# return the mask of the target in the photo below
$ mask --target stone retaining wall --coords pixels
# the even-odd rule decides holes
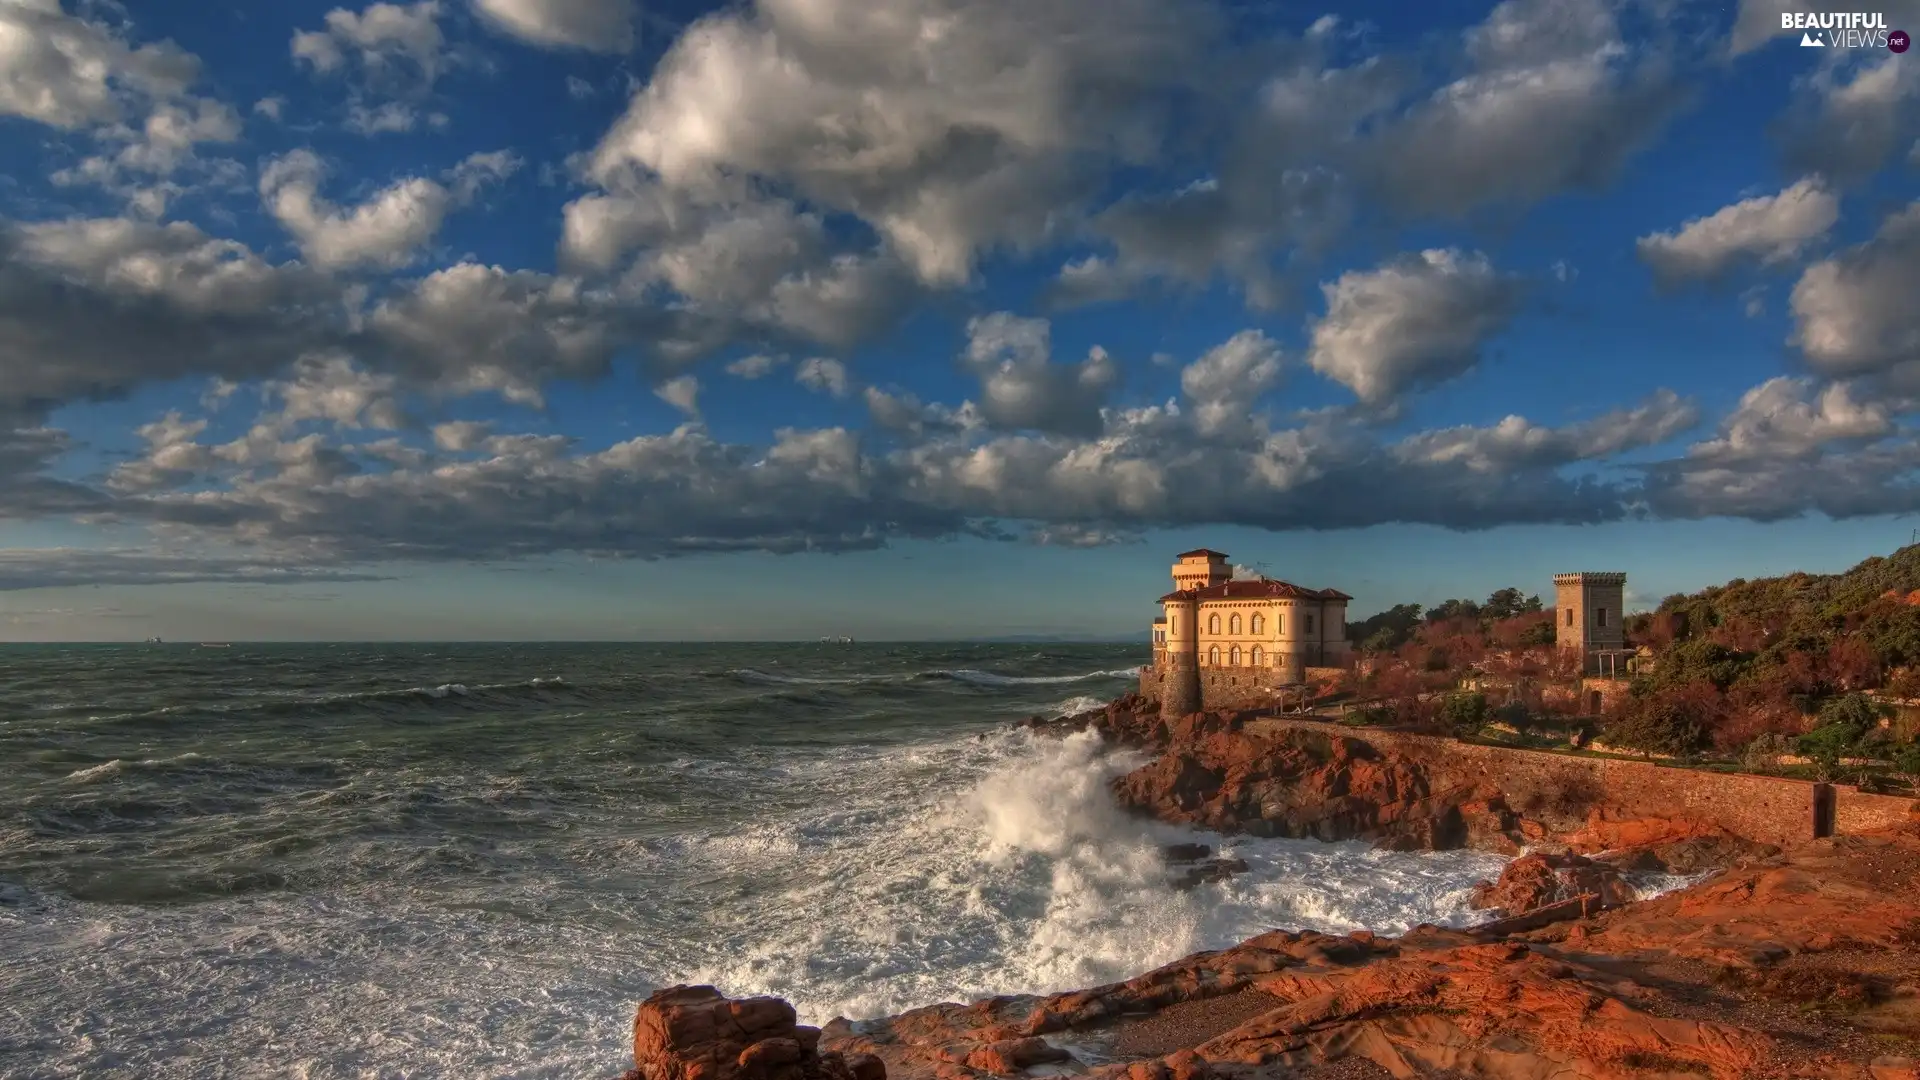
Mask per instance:
[[[1285,684],[1282,672],[1276,669],[1238,668],[1202,668],[1198,672],[1204,711],[1223,709],[1236,710],[1270,708],[1280,699],[1274,688]],[[1139,692],[1143,698],[1166,701],[1166,691],[1162,684],[1163,677],[1172,672],[1148,666],[1140,669]]]
[[[1286,673],[1279,668],[1202,668],[1198,670],[1204,711],[1272,708],[1279,699],[1276,689],[1287,684]],[[1150,664],[1139,669],[1139,693],[1143,698],[1166,701],[1163,680],[1169,672]],[[1324,682],[1342,674],[1345,669],[1329,667],[1309,667],[1304,669],[1305,680],[1310,683]]]
[[[1292,718],[1270,717],[1252,722],[1261,726],[1352,738],[1415,759],[1441,786],[1491,785],[1504,793],[1510,806],[1547,821],[1559,812],[1584,814],[1584,806],[1599,805],[1630,809],[1635,816],[1704,822],[1755,841],[1786,846],[1824,835],[1858,833],[1907,820],[1915,799],[1862,793],[1850,785],[1825,785],[1793,779],[1707,772],[1650,762],[1601,758],[1466,743],[1448,738]],[[1832,810],[1817,815],[1823,798]]]

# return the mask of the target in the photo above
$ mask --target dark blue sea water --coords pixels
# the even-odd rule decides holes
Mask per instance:
[[[1472,853],[1399,854],[1304,842],[1208,839],[1249,860],[1252,874],[1185,894],[1165,885],[1156,846],[1195,835],[1119,814],[1104,781],[1129,764],[1087,739],[1035,740],[1010,721],[1090,706],[1127,689],[1144,647],[917,645],[337,645],[0,646],[0,1077],[606,1077],[627,1067],[632,1006],[657,986],[683,980],[788,996],[813,1023],[998,992],[1045,992],[1107,981],[1274,927],[1398,930],[1422,921],[1466,921],[1465,891],[1501,861]]]

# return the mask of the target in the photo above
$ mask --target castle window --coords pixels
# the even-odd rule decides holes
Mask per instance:
[[[1218,613],[1209,617],[1208,628],[1208,633],[1214,635],[1219,635],[1221,627],[1221,621]]]
[[[1263,616],[1257,613],[1251,616],[1250,624],[1251,634],[1258,635],[1263,632]]]
[[[1314,633],[1314,619],[1313,614],[1309,613],[1304,616],[1305,621],[1304,626],[1304,632],[1310,636]]]
[[[1263,666],[1263,653],[1260,646],[1256,645],[1251,648],[1250,656],[1251,666],[1258,668]]]
[[[1169,621],[1168,625],[1170,634],[1175,635],[1179,635],[1179,616],[1176,614],[1169,616]]]
[[[1607,625],[1606,618],[1607,613],[1605,607],[1599,607],[1595,609],[1595,626],[1604,628]]]
[[[1286,617],[1284,613],[1276,614],[1276,634],[1284,637],[1286,633]]]
[[[1230,665],[1238,668],[1241,664],[1241,652],[1239,647],[1236,645],[1230,649]]]
[[[1230,617],[1230,633],[1238,636],[1241,632],[1241,618],[1239,614],[1235,614]]]
[[[1565,625],[1571,627],[1575,625],[1575,611],[1571,608],[1565,609]]]
[[[1210,648],[1209,653],[1209,666],[1216,667],[1220,666],[1220,661],[1221,653],[1220,649],[1217,645]]]

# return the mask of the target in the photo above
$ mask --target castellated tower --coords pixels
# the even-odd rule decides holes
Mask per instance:
[[[1626,574],[1618,572],[1580,572],[1559,574],[1554,577],[1557,598],[1555,616],[1556,644],[1563,650],[1577,650],[1583,656],[1583,671],[1596,670],[1596,653],[1624,650],[1624,593]]]

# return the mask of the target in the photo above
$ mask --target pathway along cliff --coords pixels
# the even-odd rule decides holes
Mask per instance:
[[[1866,1080],[1920,1079],[1920,817],[1858,835],[1813,840],[1782,851],[1697,820],[1640,817],[1599,791],[1531,792],[1521,807],[1490,785],[1447,783],[1427,764],[1357,739],[1300,731],[1247,716],[1212,712],[1163,723],[1155,704],[1126,696],[1101,711],[1030,725],[1048,734],[1097,729],[1105,739],[1157,755],[1112,785],[1121,803],[1143,813],[1230,833],[1370,841],[1404,850],[1469,846],[1510,853],[1531,849],[1482,890],[1480,903],[1507,917],[1466,931],[1423,926],[1397,938],[1275,930],[1223,951],[1200,953],[1124,982],[1062,994],[934,1005],[884,1019],[801,1027],[787,1003],[769,998],[730,1001],[712,988],[670,987],[641,1004],[635,1023],[635,1080],[956,1080],[1077,1074],[1120,1080],[1239,1080],[1243,1078],[1488,1077],[1532,1080],[1629,1077],[1830,1077]],[[1720,872],[1654,900],[1632,901],[1621,871],[1702,872]],[[1193,849],[1168,852],[1196,883],[1234,872],[1233,864]]]

